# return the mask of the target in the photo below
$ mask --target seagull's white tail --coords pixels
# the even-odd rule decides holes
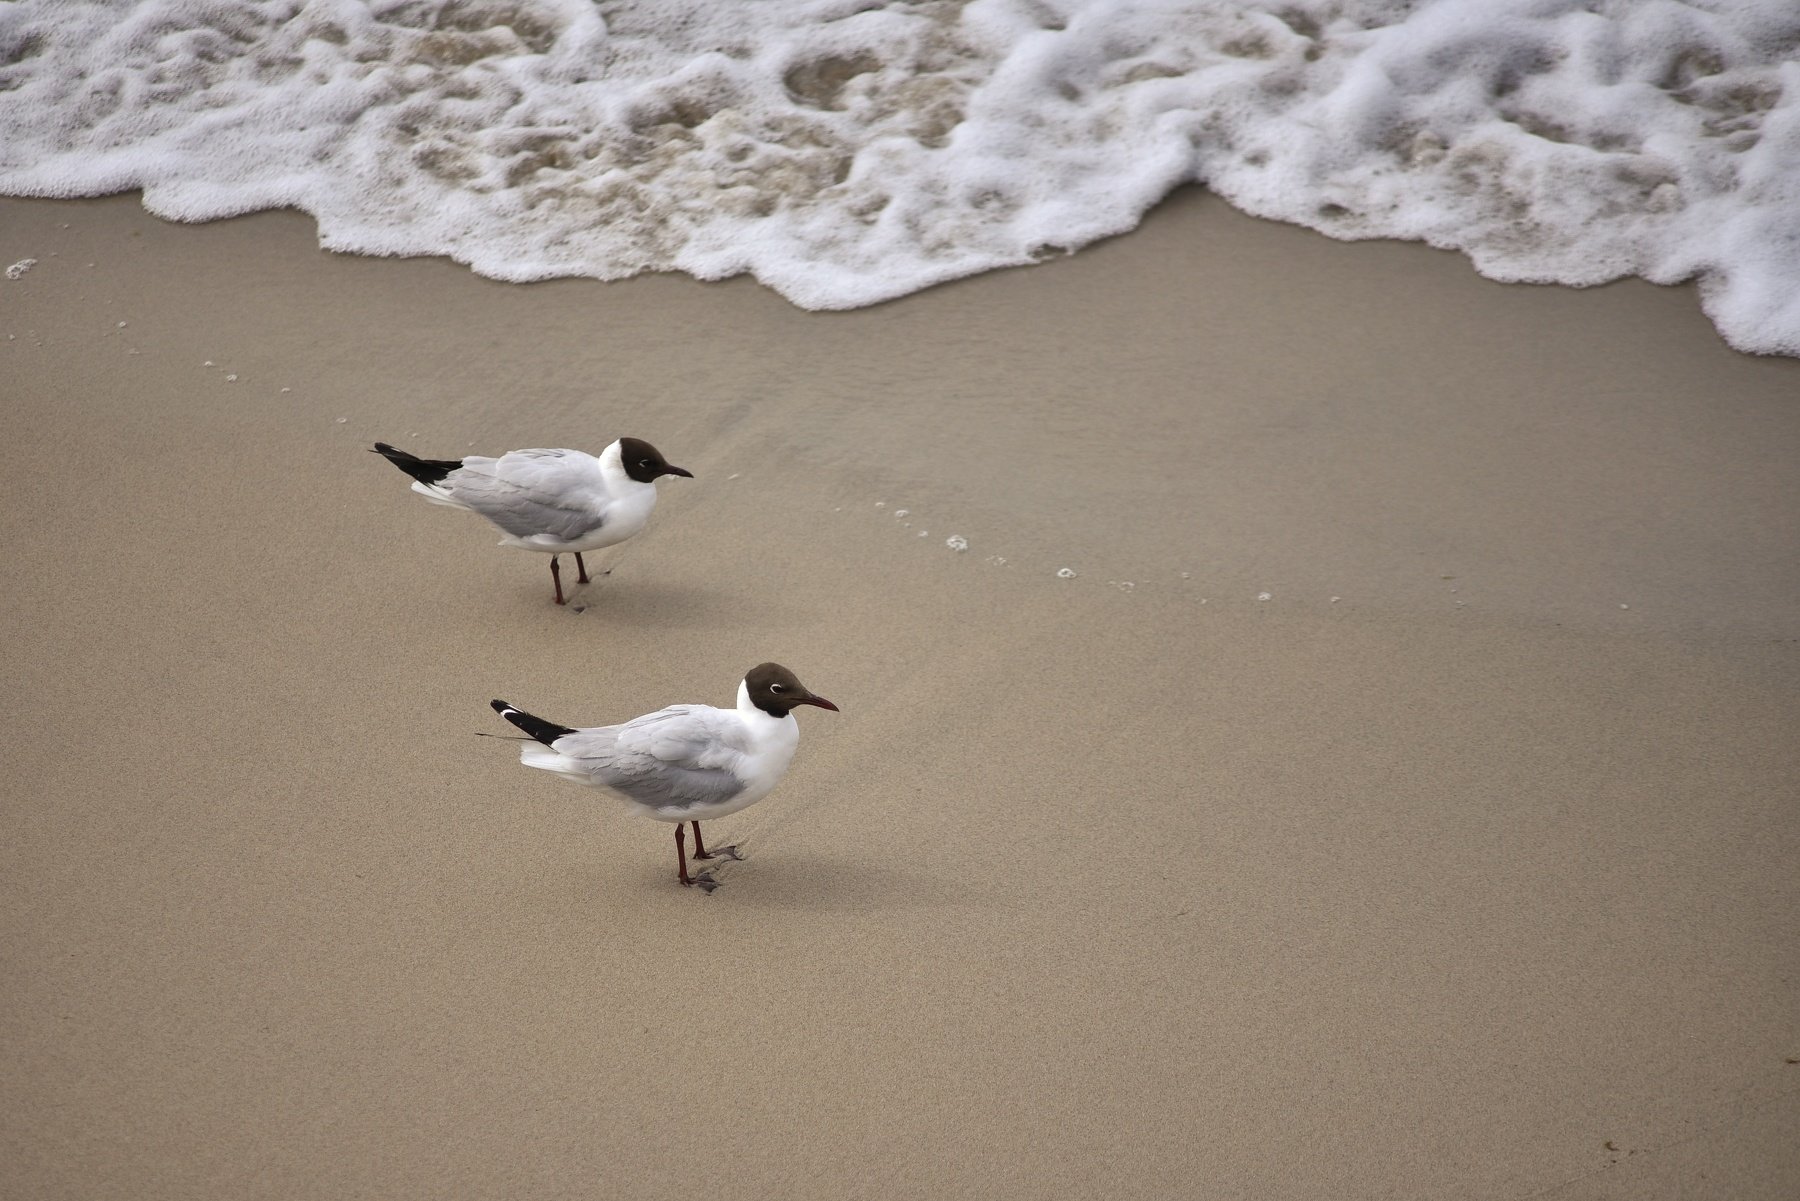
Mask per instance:
[[[521,763],[526,766],[549,771],[582,782],[589,782],[590,777],[576,762],[551,748],[540,744],[522,744],[521,749]]]
[[[412,490],[434,503],[448,507],[452,507],[467,510],[467,505],[453,498],[439,487],[416,481],[411,486]]]

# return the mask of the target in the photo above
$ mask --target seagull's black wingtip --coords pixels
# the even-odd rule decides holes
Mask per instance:
[[[576,732],[574,728],[552,723],[520,710],[504,701],[496,699],[490,702],[491,706],[506,720],[534,739],[546,745],[550,745],[560,738]]]
[[[383,442],[376,442],[370,449],[416,480],[429,486],[440,483],[449,473],[462,467],[462,460],[425,460]]]

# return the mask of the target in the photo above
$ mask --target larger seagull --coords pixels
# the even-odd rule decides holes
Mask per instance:
[[[550,554],[556,604],[566,604],[560,578],[559,553],[574,552],[581,584],[591,581],[581,553],[621,543],[643,529],[656,502],[655,480],[666,474],[692,478],[690,471],[669,464],[653,445],[629,436],[612,442],[597,456],[570,449],[522,449],[498,457],[471,456],[456,460],[426,460],[381,442],[371,448],[415,480],[411,488],[433,502],[478,513],[505,532],[500,544]]]
[[[837,711],[837,705],[809,691],[788,668],[767,662],[752,669],[739,684],[736,708],[727,710],[699,704],[674,705],[617,725],[577,729],[546,721],[497,698],[492,708],[535,742],[520,747],[523,765],[554,772],[578,783],[614,791],[642,815],[675,824],[680,884],[713,888],[709,874],[689,875],[685,847],[686,823],[693,824],[696,860],[737,856],[735,846],[708,853],[698,823],[737,812],[769,794],[787,770],[798,743],[798,724],[791,711],[804,704]]]

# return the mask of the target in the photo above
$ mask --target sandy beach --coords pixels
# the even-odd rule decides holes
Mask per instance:
[[[291,211],[181,227],[144,214],[136,199],[0,202],[0,261],[38,260],[0,288],[0,393],[13,445],[4,491],[6,837],[0,856],[1,1195],[24,1198],[1133,1197],[1780,1201],[1800,1188],[1800,487],[1800,361],[1730,351],[1686,288],[1502,286],[1421,245],[1346,243],[1246,217],[1190,189],[1130,234],[1046,265],[974,277],[853,313],[805,313],[750,281],[497,284],[448,261],[335,257]],[[707,830],[746,849],[710,897],[676,885],[669,828],[519,764],[488,699],[589,726],[682,700],[728,704],[745,669],[780,660],[843,711],[802,710],[800,758],[773,797]],[[697,478],[668,480],[647,534],[594,560],[609,572],[557,609],[541,557],[503,549],[480,520],[424,505],[368,446],[380,438],[433,458],[540,445],[597,449],[622,433],[650,439]]]

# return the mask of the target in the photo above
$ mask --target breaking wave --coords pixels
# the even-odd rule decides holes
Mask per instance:
[[[747,272],[804,308],[855,308],[986,269],[1032,262],[1126,230],[1176,185],[1198,181],[1242,209],[1346,238],[1397,237],[1463,251],[1492,279],[1588,285],[1632,274],[1665,284],[1697,277],[1708,314],[1737,348],[1800,355],[1800,7],[1789,0],[1268,0],[1262,3],[1159,0],[810,0],[698,0],[597,4],[582,0],[114,0],[29,0],[0,6],[0,193],[73,198],[142,188],[147,209],[191,222],[282,206],[313,214],[326,248],[369,254],[447,254],[487,276],[514,281],[676,270],[710,280]]]

